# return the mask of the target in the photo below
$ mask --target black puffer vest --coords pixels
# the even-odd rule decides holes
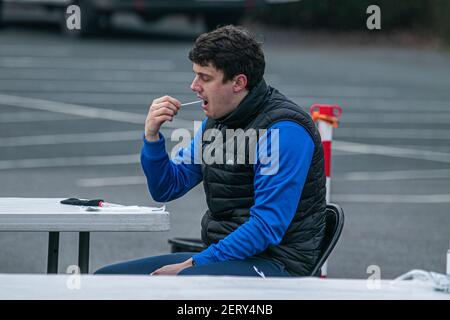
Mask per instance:
[[[291,274],[299,276],[309,276],[318,258],[325,229],[326,194],[323,150],[319,133],[310,116],[294,103],[290,101],[275,89],[269,86],[262,80],[257,86],[253,88],[234,111],[220,119],[207,119],[202,146],[204,154],[212,142],[205,141],[205,134],[207,129],[219,129],[226,138],[225,129],[267,129],[277,122],[287,120],[293,121],[304,127],[310,135],[314,143],[314,151],[312,161],[295,215],[285,235],[279,244],[271,246],[257,256],[275,260],[284,265]],[[239,164],[235,157],[234,163],[224,160],[223,164],[206,164],[205,160],[202,163],[203,179],[208,209],[202,220],[202,240],[207,245],[218,242],[248,220],[250,216],[250,209],[254,204],[254,169],[251,163]],[[249,158],[249,147],[245,147],[247,161]],[[223,144],[223,155],[226,155],[225,144]]]

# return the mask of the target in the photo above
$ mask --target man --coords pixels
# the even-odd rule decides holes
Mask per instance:
[[[177,253],[141,259],[100,268],[98,274],[206,275],[255,276],[309,276],[318,258],[325,228],[325,186],[324,159],[320,136],[310,116],[294,103],[265,83],[263,77],[265,66],[264,54],[260,46],[246,29],[227,25],[200,36],[189,54],[195,76],[190,88],[203,100],[202,106],[206,117],[189,147],[180,151],[176,159],[170,160],[166,151],[164,137],[159,131],[162,124],[173,119],[180,109],[180,102],[173,97],[165,96],[154,100],[149,110],[145,125],[145,134],[141,157],[141,163],[147,179],[150,193],[156,201],[165,202],[179,198],[203,180],[208,208],[202,220],[202,240],[209,247],[200,253]],[[225,150],[228,143],[214,144],[215,151],[211,151],[212,139],[205,136],[207,132],[224,133],[232,129],[253,130],[268,129],[259,139],[256,148],[276,146],[276,168],[267,174],[267,163],[260,158],[252,163],[235,161],[239,155],[234,154],[230,162],[207,161],[201,156],[201,162],[192,161],[201,150],[220,160],[230,150]],[[244,158],[248,160],[255,146],[245,145]],[[277,141],[267,138],[272,135],[277,136]]]

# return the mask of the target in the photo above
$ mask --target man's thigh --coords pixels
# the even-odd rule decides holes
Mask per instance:
[[[206,275],[229,276],[245,276],[268,277],[290,277],[290,275],[281,264],[270,260],[253,257],[245,260],[238,260],[219,262],[206,265],[191,267],[182,270],[178,275],[182,276],[187,275]]]
[[[184,252],[182,253],[175,253],[164,255],[156,256],[134,260],[127,261],[119,263],[106,266],[96,271],[95,274],[146,274],[148,275],[154,271],[166,265],[180,263],[185,261],[194,255],[195,253]]]

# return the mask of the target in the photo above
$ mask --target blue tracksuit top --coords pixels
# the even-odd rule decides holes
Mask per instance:
[[[276,174],[261,174],[261,170],[270,165],[266,160],[262,163],[258,160],[254,166],[255,173],[254,184],[254,204],[250,209],[250,219],[218,243],[210,245],[207,249],[193,256],[196,265],[200,265],[229,260],[242,260],[262,252],[269,246],[279,244],[283,237],[296,211],[311,162],[314,149],[313,141],[307,131],[300,125],[292,121],[282,121],[274,124],[267,131],[268,138],[261,137],[258,141],[258,148],[270,148],[271,142],[270,135],[272,129],[278,129],[279,141],[279,165]],[[155,201],[162,202],[167,202],[181,197],[203,180],[200,161],[194,161],[194,157],[200,157],[198,152],[201,148],[201,132],[204,128],[206,120],[202,124],[202,130],[198,130],[188,148],[180,148],[175,157],[171,160],[165,149],[165,139],[161,132],[159,141],[150,142],[145,139],[141,152],[141,164],[146,177],[150,193]]]

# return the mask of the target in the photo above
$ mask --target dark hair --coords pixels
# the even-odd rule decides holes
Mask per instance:
[[[241,73],[246,75],[248,81],[246,89],[250,90],[263,79],[265,64],[264,54],[260,45],[247,29],[231,25],[227,25],[219,28],[208,33],[203,34],[198,37],[189,53],[189,58],[192,62],[202,66],[206,66],[210,63],[217,69],[224,73],[224,82],[230,80],[235,76]]]

